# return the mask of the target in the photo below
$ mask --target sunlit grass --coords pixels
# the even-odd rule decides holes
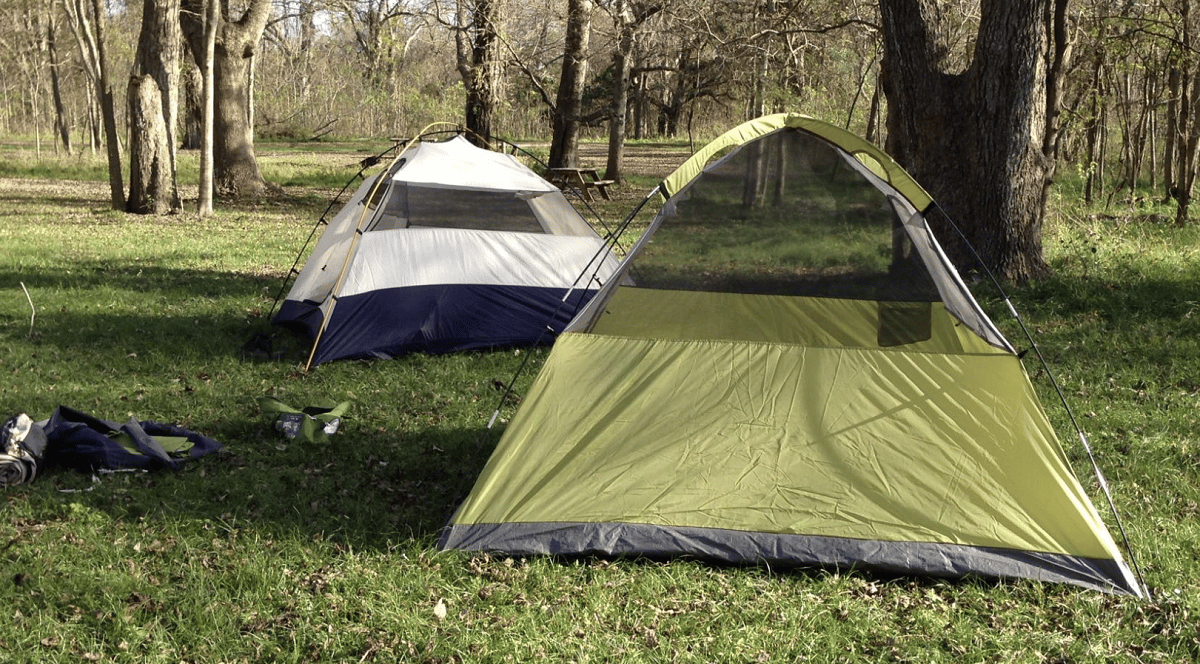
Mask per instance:
[[[245,360],[239,348],[254,332],[265,332],[277,289],[326,201],[308,192],[250,205],[224,206],[208,221],[189,216],[143,217],[116,213],[76,192],[40,198],[13,188],[0,201],[0,396],[6,414],[20,410],[43,419],[60,403],[115,421],[131,417],[176,422],[222,441],[225,449],[174,474],[89,475],[58,469],[2,494],[0,595],[7,612],[0,633],[0,661],[76,662],[451,661],[793,662],[844,661],[1191,662],[1200,657],[1194,622],[1200,607],[1200,352],[1198,232],[1122,211],[1109,218],[1062,201],[1045,241],[1054,276],[1011,291],[1107,473],[1130,538],[1156,599],[1144,602],[1038,582],[948,581],[860,573],[723,567],[696,562],[524,559],[437,553],[432,545],[458,500],[466,494],[500,433],[485,424],[523,359],[533,359],[515,387],[522,395],[546,351],[483,352],[376,362],[335,362],[301,373],[302,344],[279,336],[280,361]],[[323,397],[354,402],[341,432],[322,447],[282,440],[257,411],[256,398],[269,393],[297,406]],[[322,188],[360,152],[329,156],[332,166],[294,151],[264,159],[264,169]],[[1062,407],[1032,354],[1024,359],[1076,466],[1105,512]],[[984,302],[1022,350],[1026,345],[994,293],[982,291]],[[610,219],[624,216],[632,202],[597,203]],[[27,165],[2,176],[47,178]],[[502,407],[500,429],[514,409]]]

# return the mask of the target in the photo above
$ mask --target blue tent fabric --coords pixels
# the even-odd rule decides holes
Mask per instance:
[[[549,343],[592,293],[582,289],[570,292],[565,288],[550,288],[465,284],[441,284],[385,289],[341,298],[325,332],[326,343],[318,347],[315,360],[319,363],[335,359],[373,357],[392,358],[416,351],[444,353],[481,348],[534,345],[539,342]]]
[[[123,424],[103,420],[65,406],[59,406],[43,426],[47,437],[46,459],[55,464],[87,472],[103,469],[179,470],[184,462],[219,450],[222,446],[216,440],[174,425],[131,419]],[[154,437],[186,438],[191,445],[184,453],[170,454],[156,439]],[[117,439],[117,435],[132,441],[137,451],[128,450]]]

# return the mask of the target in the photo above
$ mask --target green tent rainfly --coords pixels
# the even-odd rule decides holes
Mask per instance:
[[[860,567],[893,573],[1040,579],[1138,596],[1143,592],[1068,462],[1014,349],[976,302],[933,238],[923,215],[933,203],[928,194],[882,151],[843,130],[804,116],[782,113],[744,123],[696,153],[659,187],[666,201],[612,278],[565,329],[475,485],[441,536],[440,548],[519,554],[591,554],[702,558],[729,562]]]

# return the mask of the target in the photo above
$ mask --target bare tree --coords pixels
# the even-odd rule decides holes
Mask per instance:
[[[1200,164],[1196,161],[1200,155],[1200,33],[1200,3],[1195,0],[1177,0],[1180,19],[1175,46],[1176,57],[1168,78],[1168,95],[1171,105],[1168,111],[1168,123],[1169,149],[1165,158],[1169,163],[1165,178],[1168,196],[1176,202],[1176,224],[1185,225],[1190,219],[1189,210]]]
[[[627,136],[627,119],[629,115],[629,100],[632,77],[631,63],[637,30],[647,21],[662,10],[663,2],[639,2],[635,0],[615,0],[610,3],[609,12],[616,30],[616,37],[610,66],[612,79],[610,94],[608,147],[605,178],[620,182],[624,181],[623,166],[624,148]]]
[[[202,123],[199,194],[198,199],[198,213],[200,217],[210,216],[213,212],[213,201],[215,185],[215,136],[216,114],[215,57],[220,10],[218,0],[206,0],[205,6],[203,39],[200,63],[202,86],[201,100],[202,106]]]
[[[70,134],[71,124],[67,114],[63,96],[61,70],[63,66],[63,62],[58,51],[57,43],[58,33],[56,3],[51,3],[47,16],[46,38],[47,50],[51,81],[51,88],[55,112],[55,125],[60,140],[68,155],[72,152],[71,138]]]
[[[108,71],[108,62],[106,42],[106,8],[103,0],[65,0],[66,15],[79,48],[79,53],[89,80],[89,86],[94,93],[103,128],[104,141],[107,151],[111,204],[114,210],[124,210],[126,206],[119,134],[117,128],[113,93]]]

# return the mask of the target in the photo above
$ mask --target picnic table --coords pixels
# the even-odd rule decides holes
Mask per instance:
[[[591,193],[593,189],[599,192],[602,198],[606,200],[611,200],[607,187],[611,185],[616,181],[599,179],[596,169],[584,168],[550,168],[547,174],[547,180],[559,188],[564,190],[569,188],[577,190],[585,201],[591,202],[593,198]]]

